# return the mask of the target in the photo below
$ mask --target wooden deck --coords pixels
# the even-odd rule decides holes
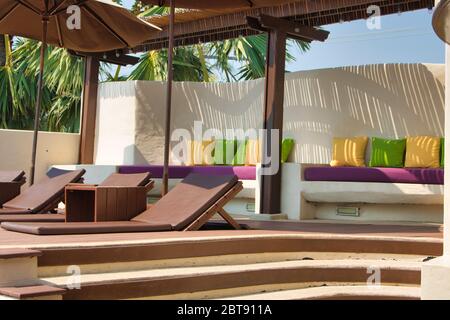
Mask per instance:
[[[0,228],[0,248],[27,248],[34,249],[50,247],[112,245],[120,245],[146,243],[179,241],[186,239],[192,240],[209,238],[214,239],[236,237],[265,237],[320,237],[327,238],[334,237],[357,238],[398,239],[420,239],[425,241],[442,242],[443,231],[441,225],[418,226],[414,225],[385,225],[363,224],[352,224],[313,222],[271,221],[240,220],[239,222],[247,225],[253,230],[210,230],[183,232],[158,232],[76,235],[52,236],[38,236],[7,231]]]

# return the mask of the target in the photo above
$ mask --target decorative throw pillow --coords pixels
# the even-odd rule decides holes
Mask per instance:
[[[259,163],[261,162],[260,157],[260,141],[258,140],[251,139],[247,141],[246,148],[245,165],[250,166],[255,166]]]
[[[246,150],[247,140],[243,140],[245,141],[237,141],[237,148],[236,153],[234,157],[232,162],[233,166],[240,166],[245,164],[246,158]]]
[[[295,144],[295,143],[294,139],[289,138],[285,138],[282,142],[281,159],[281,163],[286,163],[292,150]]]
[[[370,167],[395,167],[399,168],[404,166],[404,162],[406,146],[406,139],[393,140],[374,137],[373,136],[372,140],[372,145],[371,156],[369,164]]]
[[[210,165],[214,163],[214,160],[212,155],[215,145],[214,141],[210,140],[204,141],[187,141],[187,147],[188,153],[186,161],[186,165],[190,166],[197,165]]]
[[[407,137],[406,154],[405,163],[405,167],[416,168],[438,168],[440,165],[440,150],[441,142],[439,137],[425,136],[418,136],[414,137]]]
[[[440,140],[441,147],[440,152],[440,165],[443,169],[445,165],[445,140],[446,139],[442,138]]]
[[[365,151],[367,146],[368,138],[366,137],[356,137],[352,138],[333,138],[333,153],[332,160],[330,166],[342,166],[365,167]]]
[[[215,145],[214,154],[214,163],[217,165],[231,165],[233,164],[233,160],[236,153],[237,140],[217,140]]]
[[[205,165],[214,165],[214,159],[215,141],[213,140],[204,140],[202,143],[202,147],[203,157],[202,164]]]

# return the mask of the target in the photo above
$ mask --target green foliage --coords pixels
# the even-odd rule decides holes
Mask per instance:
[[[176,48],[174,54],[174,81],[210,82],[216,80],[216,74],[228,81],[250,80],[264,77],[267,42],[267,35],[258,35],[217,42]],[[39,73],[40,42],[17,38],[11,51],[9,36],[0,36],[5,38],[5,46],[1,47],[0,56],[6,56],[5,66],[0,66],[0,128],[33,129],[37,77]],[[41,130],[69,132],[79,132],[81,96],[84,74],[83,61],[69,54],[65,49],[49,47],[47,50],[42,107]],[[133,68],[129,75],[123,75],[122,68],[116,66],[110,67],[101,65],[101,78],[106,81],[151,80],[161,81],[166,80],[167,70],[167,50],[147,52],[141,55],[139,64]],[[142,18],[169,13],[167,8],[152,7],[136,1],[132,8],[132,12]],[[287,47],[287,61],[295,60],[290,50],[296,45],[302,51],[309,50],[309,44],[292,40]],[[120,4],[122,0],[113,0]],[[107,71],[112,69],[112,74]]]
[[[175,49],[173,62],[174,74],[174,81],[188,81],[199,82],[211,80],[210,71],[204,60],[199,57],[194,47],[180,47]],[[141,56],[139,64],[134,68],[127,80],[146,80],[159,81],[166,80],[167,76],[167,50],[163,50],[159,51],[152,51],[145,53]]]
[[[226,81],[236,81],[257,79],[265,76],[265,64],[267,45],[267,36],[264,34],[253,36],[243,37],[212,43],[184,47],[176,49],[174,61],[175,75],[175,80],[186,81],[211,81],[215,79],[213,75],[215,71],[223,76]],[[159,52],[150,52],[142,55],[140,63],[130,75],[129,80],[163,80],[165,75],[167,60],[165,57],[168,51],[162,50]],[[288,41],[287,56],[286,55],[287,62],[295,61],[295,58],[290,51],[296,46],[303,52],[309,50],[309,44],[301,41]],[[148,7],[140,10],[139,17],[143,18],[161,15],[168,14],[168,8],[163,8],[157,7]],[[184,69],[179,65],[183,61]],[[182,11],[185,9],[177,9],[177,11]],[[186,70],[186,68],[192,68],[192,70]],[[201,73],[195,72],[200,69]],[[231,62],[236,61],[235,65]]]
[[[46,55],[42,104],[41,130],[75,132],[79,131],[80,104],[84,70],[82,60],[70,55],[65,49],[48,47]],[[4,128],[19,129],[32,129],[34,125],[34,111],[37,93],[37,81],[39,73],[40,42],[18,38],[14,44],[12,52],[7,52],[8,64],[0,70],[0,85],[2,92],[0,105],[1,113],[0,126]]]

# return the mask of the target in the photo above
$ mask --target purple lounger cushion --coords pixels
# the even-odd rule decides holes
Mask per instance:
[[[256,180],[256,167],[252,166],[169,166],[169,177],[173,179],[183,179],[191,173],[196,173],[206,175],[236,175],[241,180]],[[127,174],[149,172],[151,173],[151,177],[157,179],[163,176],[163,165],[144,165],[140,166],[136,165],[130,165],[128,166],[123,166],[119,167],[119,173]]]
[[[361,167],[311,167],[305,169],[304,174],[305,181],[331,181],[354,182],[373,182],[396,183],[425,184],[429,184],[444,185],[444,170],[440,168],[383,168]]]

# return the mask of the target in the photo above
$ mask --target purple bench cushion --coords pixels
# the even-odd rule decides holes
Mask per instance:
[[[435,169],[409,168],[381,168],[359,167],[311,167],[305,169],[304,174],[305,181],[332,181],[355,182],[374,182],[397,183],[424,184],[431,184],[444,185],[444,170],[440,168]]]
[[[256,167],[248,166],[169,166],[169,177],[173,179],[184,179],[188,174],[195,173],[207,175],[236,175],[241,180],[256,180]],[[119,166],[119,173],[129,174],[130,173],[137,173],[150,172],[152,178],[162,178],[163,172],[163,165],[144,165],[140,166],[134,165],[129,166]]]

